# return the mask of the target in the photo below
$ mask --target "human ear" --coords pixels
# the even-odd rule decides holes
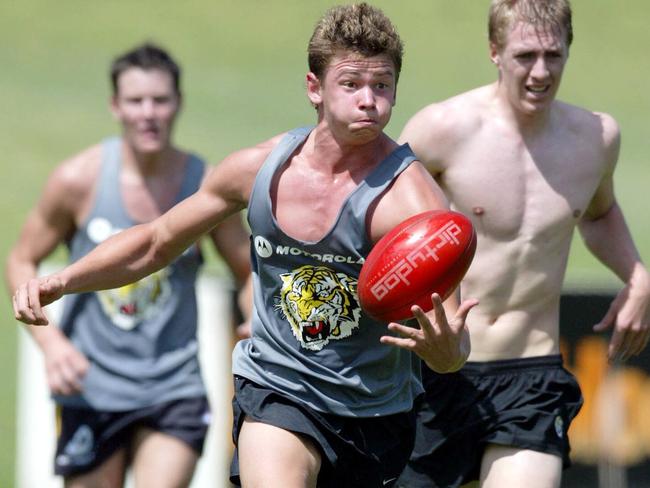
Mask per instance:
[[[500,63],[500,57],[499,50],[495,44],[494,43],[490,43],[489,49],[489,53],[491,61],[495,66],[499,67]]]
[[[321,89],[321,83],[318,77],[314,73],[310,72],[306,74],[307,91],[307,95],[312,105],[316,107],[321,104],[322,100]]]
[[[110,99],[109,106],[110,111],[115,119],[118,120],[120,119],[120,113],[118,103],[118,98],[117,94],[113,94]]]

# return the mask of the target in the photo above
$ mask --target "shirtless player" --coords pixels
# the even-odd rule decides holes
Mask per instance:
[[[626,284],[595,331],[612,330],[608,353],[610,361],[623,360],[639,353],[648,341],[650,277],[639,256],[614,195],[613,175],[619,152],[620,138],[617,122],[608,114],[593,112],[555,100],[572,39],[571,12],[568,1],[493,0],[489,20],[490,56],[498,71],[498,81],[424,108],[407,123],[401,136],[439,182],[454,208],[472,217],[479,236],[476,257],[462,285],[462,294],[480,300],[467,319],[473,347],[468,362],[458,374],[442,376],[423,368],[427,397],[420,407],[415,450],[398,486],[410,487],[455,486],[478,479],[483,487],[552,487],[560,484],[562,467],[568,464],[567,429],[583,402],[576,379],[563,368],[559,350],[559,303],[573,232],[577,227],[589,250]]]

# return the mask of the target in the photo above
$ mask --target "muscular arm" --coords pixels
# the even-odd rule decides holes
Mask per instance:
[[[270,148],[266,145],[237,152],[227,158],[211,171],[198,192],[178,204],[166,213],[151,222],[130,228],[108,239],[83,258],[51,276],[38,280],[32,280],[20,286],[14,297],[14,308],[18,319],[28,323],[42,325],[48,323],[40,307],[68,294],[117,287],[133,282],[165,266],[199,238],[228,216],[245,207],[256,172]]]
[[[20,285],[36,277],[39,265],[75,229],[77,217],[92,187],[93,173],[88,171],[89,162],[83,157],[62,164],[50,176],[40,199],[36,206],[30,211],[17,241],[10,251],[6,262],[5,275],[8,290],[12,295]],[[48,385],[51,391],[56,394],[70,394],[81,390],[81,380],[88,367],[88,362],[84,355],[78,351],[57,327],[42,328],[27,326],[27,330],[44,355]]]
[[[605,134],[610,134],[611,141],[606,147],[606,156],[608,160],[608,170],[594,196],[579,226],[579,231],[587,247],[596,258],[614,272],[626,285],[613,302],[608,312],[600,323],[595,326],[595,330],[600,331],[613,327],[613,333],[608,353],[610,360],[625,359],[642,351],[645,347],[650,337],[650,275],[642,262],[620,208],[615,198],[613,186],[613,174],[619,151],[620,141],[618,129],[612,119],[604,118]]]

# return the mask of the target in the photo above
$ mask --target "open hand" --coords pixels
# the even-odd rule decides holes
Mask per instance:
[[[410,350],[423,359],[432,370],[441,373],[452,372],[461,368],[469,355],[470,349],[469,333],[465,324],[466,318],[471,308],[478,304],[478,300],[472,299],[463,301],[452,320],[448,321],[440,296],[434,293],[431,297],[433,305],[433,310],[427,314],[419,306],[414,305],[411,309],[419,324],[419,328],[410,327],[397,323],[392,323],[388,325],[389,330],[399,333],[399,337],[391,336],[382,336],[381,342]]]

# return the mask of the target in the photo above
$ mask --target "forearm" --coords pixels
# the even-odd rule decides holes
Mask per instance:
[[[91,252],[54,275],[63,284],[63,294],[79,293],[120,287],[134,282],[168,264],[173,258],[171,253],[164,251],[164,247],[151,224],[144,224],[133,227],[113,236],[102,243]]]
[[[586,246],[596,258],[615,273],[623,282],[644,284],[647,280],[647,271],[634,244],[631,234],[618,204],[614,203],[610,209],[602,217],[592,220],[585,220],[580,223],[579,229]]]

